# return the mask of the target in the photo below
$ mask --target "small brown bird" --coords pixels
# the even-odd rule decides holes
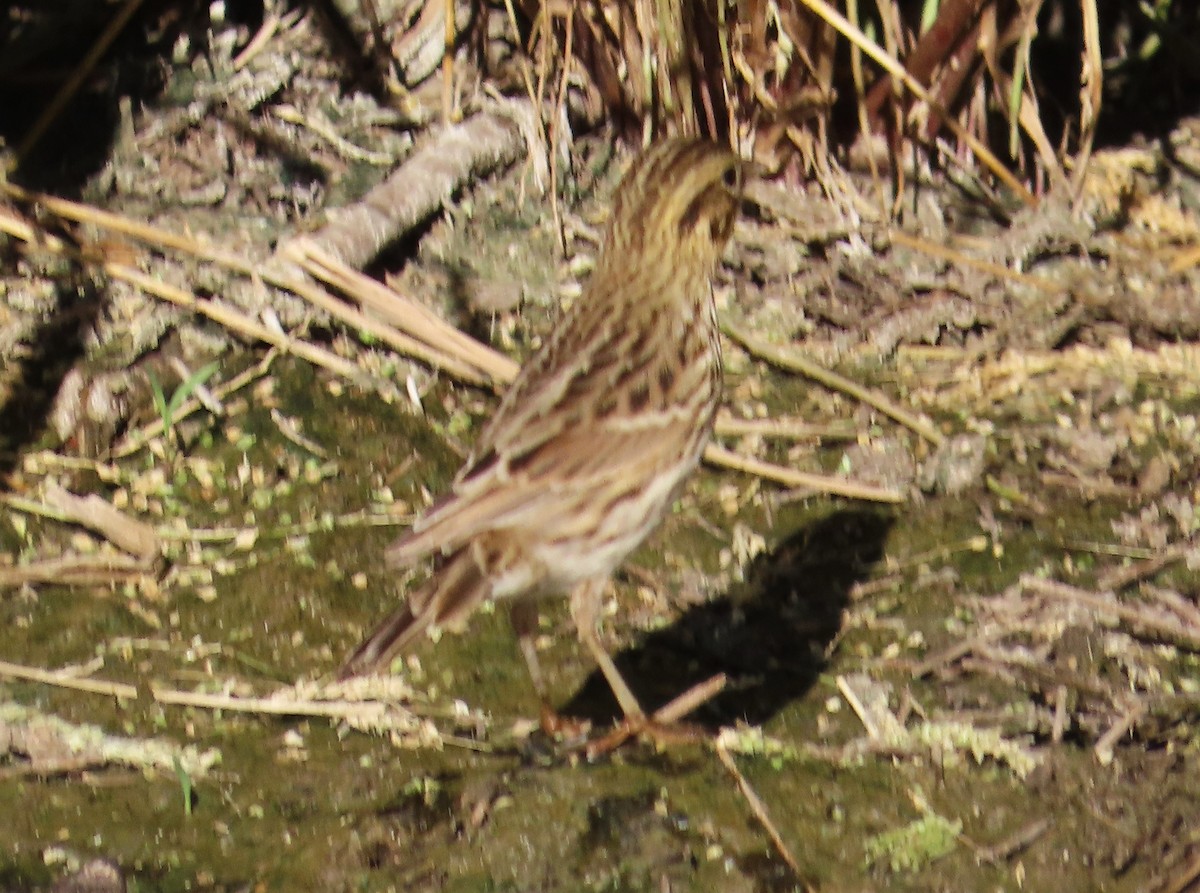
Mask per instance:
[[[643,711],[599,639],[594,619],[610,575],[662,519],[698,462],[712,429],[723,377],[711,278],[732,230],[740,198],[742,162],[726,148],[702,139],[674,138],[657,143],[637,158],[618,186],[607,231],[596,266],[584,290],[520,372],[447,495],[433,505],[387,552],[388,563],[404,566],[431,554],[436,558],[433,575],[371,633],[344,663],[341,678],[376,670],[432,626],[456,623],[486,600],[505,601],[533,682],[545,708],[545,687],[534,648],[538,596],[570,593],[573,620],[632,726],[645,723]]]

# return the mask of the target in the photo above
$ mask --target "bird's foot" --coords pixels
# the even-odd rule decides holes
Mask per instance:
[[[592,760],[615,750],[631,739],[649,740],[659,747],[694,743],[707,739],[708,733],[702,726],[681,721],[687,716],[722,690],[726,682],[725,674],[718,674],[689,689],[658,710],[650,718],[639,712],[629,714],[611,731],[600,738],[588,742],[582,749],[588,760]]]
[[[543,701],[540,711],[540,724],[542,732],[553,741],[559,742],[569,748],[576,748],[586,744],[592,725],[589,720],[560,714],[548,704]]]

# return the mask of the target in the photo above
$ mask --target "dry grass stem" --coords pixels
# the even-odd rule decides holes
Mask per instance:
[[[363,720],[377,720],[389,715],[411,713],[397,704],[374,701],[332,700],[315,700],[290,697],[248,697],[152,687],[152,697],[159,703],[205,709],[264,715],[324,717]]]
[[[895,403],[881,393],[864,387],[805,358],[799,351],[770,343],[732,324],[727,324],[723,330],[753,356],[785,370],[801,374],[833,390],[844,393],[872,407],[936,445],[941,445],[946,437],[929,423]]]
[[[398,395],[398,391],[389,383],[373,380],[356,365],[313,343],[297,338],[258,322],[238,308],[218,299],[201,299],[191,292],[162,282],[124,264],[106,263],[102,267],[107,274],[137,287],[149,294],[184,308],[195,311],[242,336],[264,342],[284,351],[300,357],[355,384]]]
[[[1081,0],[1082,30],[1084,43],[1080,81],[1080,106],[1077,144],[1078,148],[1074,158],[1073,191],[1077,198],[1082,192],[1096,133],[1100,120],[1103,90],[1104,66],[1099,16],[1095,0]]]
[[[138,690],[135,686],[109,681],[78,677],[65,670],[49,671],[38,668],[19,665],[6,661],[0,661],[0,675],[15,679],[19,679],[71,690],[131,700],[138,697]]]
[[[159,227],[90,205],[42,193],[28,191],[12,183],[0,182],[0,190],[9,194],[14,200],[34,206],[69,221],[95,226],[101,229],[127,236],[157,249],[179,251],[210,261],[251,278],[260,271],[243,257],[220,249],[187,235],[181,235]],[[11,232],[15,236],[41,248],[62,252],[66,251],[64,243],[54,237],[23,235]]]
[[[1029,190],[985,145],[958,122],[955,117],[910,74],[904,65],[880,47],[824,0],[800,0],[847,39],[878,64],[893,78],[904,85],[912,94],[928,104],[955,136],[968,146],[985,166],[1028,206],[1036,206],[1037,200]]]
[[[1103,346],[1076,344],[1057,350],[1008,350],[997,356],[981,355],[977,348],[902,346],[896,354],[899,361],[928,367],[912,371],[930,383],[921,393],[927,405],[958,413],[967,405],[977,413],[990,412],[1016,394],[1031,388],[1039,388],[1048,393],[1055,390],[1082,387],[1101,376],[1117,381],[1132,378],[1166,383],[1186,389],[1193,388],[1200,361],[1200,344],[1184,342],[1159,344],[1151,348],[1137,347],[1125,338],[1113,338]],[[948,374],[947,366],[953,367],[952,374]]]
[[[42,583],[69,586],[114,586],[134,581],[147,575],[151,570],[146,561],[122,554],[84,556],[74,555],[30,562],[14,567],[0,566],[0,588]]]
[[[308,521],[271,527],[267,526],[243,527],[235,526],[212,528],[189,527],[185,530],[178,530],[165,526],[157,530],[158,537],[163,541],[209,543],[233,542],[245,538],[252,533],[261,539],[272,538],[285,538],[308,535],[331,529],[351,529],[356,528],[405,526],[412,523],[412,515],[380,515],[377,510],[361,510],[333,516],[320,516]]]
[[[427,345],[419,340],[406,336],[392,327],[334,297],[323,289],[306,282],[289,281],[285,285],[288,289],[318,309],[358,331],[378,339],[400,353],[417,359],[432,367],[443,370],[470,384],[482,384],[488,380],[476,370],[457,359]],[[296,253],[304,251],[305,247],[293,243],[292,251]],[[305,264],[306,269],[315,274],[311,264]]]
[[[240,309],[216,298],[202,299],[190,292],[162,281],[126,264],[108,261],[99,263],[100,268],[111,277],[125,282],[152,296],[203,315],[241,336],[260,341],[294,354],[351,382],[398,396],[399,392],[391,383],[374,380],[354,364],[319,346],[260,323]],[[254,269],[244,261],[222,252],[212,251],[193,239],[175,236],[160,229],[137,224],[122,217],[63,200],[34,195],[7,184],[0,184],[5,189],[69,219],[87,221],[132,234],[163,246],[174,247],[223,264],[248,276],[256,275]],[[0,218],[0,225],[12,235],[40,248],[86,261],[90,259],[83,250],[73,248],[57,237],[44,233],[6,215]]]
[[[371,325],[366,329],[404,354],[413,356],[470,383],[506,384],[516,377],[519,367],[515,362],[451,326],[423,305],[399,294],[324,252],[314,243],[297,240],[286,249],[286,255],[312,276],[337,288],[386,320],[389,326],[369,317]],[[295,291],[299,296],[312,300],[313,288]],[[318,306],[328,310],[328,302],[322,297]],[[355,319],[365,318],[363,314],[356,314]]]
[[[746,419],[734,417],[726,409],[719,415],[715,425],[714,434],[719,437],[757,436],[769,439],[792,440],[854,440],[857,435],[856,428],[846,423],[809,423],[798,419],[780,418]]]
[[[711,465],[739,471],[791,487],[804,487],[817,492],[874,502],[889,503],[900,503],[905,501],[905,495],[896,491],[850,481],[840,477],[802,472],[747,456],[714,444],[709,444],[704,453],[704,460]]]

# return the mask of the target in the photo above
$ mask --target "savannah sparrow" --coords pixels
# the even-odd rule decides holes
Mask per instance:
[[[600,641],[594,621],[610,575],[661,520],[695,466],[710,435],[720,396],[722,370],[711,278],[732,229],[739,202],[743,166],[730,150],[701,139],[675,138],[656,143],[635,160],[617,188],[608,229],[591,280],[536,353],[526,362],[451,488],[386,553],[391,565],[405,565],[432,554],[436,565],[431,578],[364,640],[343,665],[341,678],[375,670],[430,627],[459,622],[485,600],[505,601],[532,679],[545,708],[545,687],[534,649],[538,596],[570,593],[573,622],[614,693],[630,725],[646,722],[641,708]]]

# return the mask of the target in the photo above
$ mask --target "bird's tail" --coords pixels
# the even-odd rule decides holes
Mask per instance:
[[[338,680],[371,673],[385,667],[397,653],[407,648],[433,624],[444,624],[463,618],[487,597],[490,591],[489,583],[469,549],[462,549],[447,558],[426,583],[410,595],[405,605],[387,616],[358,646],[346,660],[338,672]]]

